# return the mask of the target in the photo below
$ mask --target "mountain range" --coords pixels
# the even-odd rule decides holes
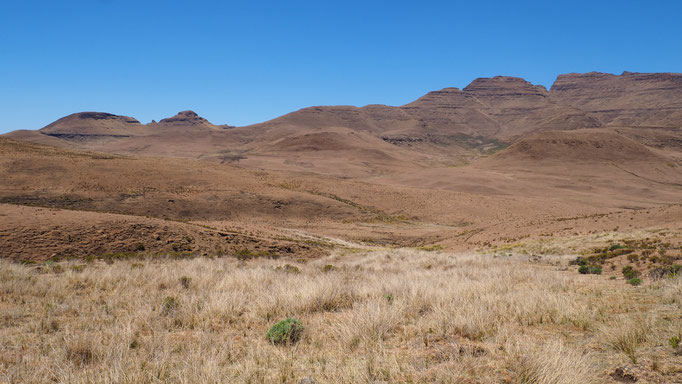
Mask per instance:
[[[391,172],[408,165],[423,167],[459,165],[497,151],[540,132],[561,130],[569,140],[573,130],[598,129],[609,135],[621,135],[656,150],[667,150],[666,155],[678,159],[682,146],[682,75],[670,73],[643,74],[626,72],[617,75],[594,73],[560,75],[549,90],[519,78],[502,76],[476,79],[463,89],[449,88],[431,92],[404,106],[368,105],[363,107],[343,106],[320,106],[305,108],[263,123],[240,127],[213,124],[191,111],[183,111],[172,117],[144,124],[131,117],[99,112],[81,112],[64,117],[37,131],[16,131],[5,135],[12,138],[68,147],[125,154],[198,158],[263,167],[270,167],[359,176]]]
[[[320,252],[319,243],[311,246],[310,237],[367,243],[407,245],[435,244],[463,249],[505,244],[519,238],[538,239],[550,232],[565,236],[613,229],[615,218],[632,230],[662,223],[671,228],[678,225],[682,188],[682,73],[625,73],[618,75],[595,73],[560,75],[549,90],[519,78],[502,76],[476,79],[463,89],[447,88],[429,93],[406,105],[316,106],[302,109],[266,122],[240,127],[213,124],[190,110],[144,125],[134,118],[102,112],[81,112],[66,116],[36,131],[14,131],[0,137],[0,214],[5,218],[6,257],[42,258],[58,244],[56,253],[65,255],[132,249],[141,241],[159,253],[178,248],[163,237],[197,239],[191,249],[211,253],[248,248],[255,252],[289,249],[297,253]],[[121,241],[108,244],[96,229],[105,224]],[[121,220],[146,227],[145,231],[129,231]],[[45,213],[40,207],[63,210]],[[35,229],[39,217],[45,228]],[[76,242],[74,233],[84,235]]]

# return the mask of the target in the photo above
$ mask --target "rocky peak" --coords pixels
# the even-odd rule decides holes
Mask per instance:
[[[467,106],[475,106],[477,103],[470,95],[466,94],[459,89],[454,87],[450,87],[435,91],[430,92],[411,103],[410,103],[402,107],[409,109],[414,108],[437,107],[441,107],[458,106],[462,107]]]
[[[621,75],[617,75],[598,72],[563,74],[558,76],[551,88],[551,92],[556,92],[571,91],[576,89],[585,90],[619,90],[649,88],[672,88],[679,89],[682,85],[682,74],[676,73],[641,73],[624,71]]]
[[[535,85],[521,78],[506,76],[497,76],[490,78],[480,78],[476,79],[463,89],[463,92],[475,95],[477,97],[492,97],[515,96],[536,96],[545,97],[549,94],[544,87]]]
[[[557,78],[550,88],[550,92],[565,91],[580,88],[584,88],[585,86],[590,84],[607,82],[617,77],[616,75],[598,72],[590,72],[588,73],[571,73],[558,75]]]
[[[209,123],[207,120],[201,117],[195,112],[190,110],[185,110],[187,111],[182,111],[178,113],[174,116],[169,118],[163,119],[159,121],[159,124],[169,123],[174,124],[200,124]]]

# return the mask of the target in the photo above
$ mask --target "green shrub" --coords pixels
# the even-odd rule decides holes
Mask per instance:
[[[642,280],[638,278],[632,278],[627,281],[629,285],[630,284],[634,286],[637,286],[641,284],[642,282]]]
[[[294,318],[288,318],[277,323],[270,328],[266,335],[266,339],[273,344],[293,344],[299,341],[304,328],[298,320]]]
[[[636,270],[629,265],[628,265],[624,267],[623,266],[622,272],[623,276],[628,280],[630,280],[639,277],[640,275],[639,271]]]
[[[334,265],[330,264],[327,264],[322,268],[322,272],[326,272],[324,273],[335,271],[337,269]]]
[[[609,251],[613,251],[619,249],[626,248],[622,245],[618,244],[612,244],[608,249]]]
[[[672,336],[668,341],[671,346],[674,350],[677,350],[680,346],[681,339],[677,336]]]
[[[145,249],[145,247],[143,243],[137,243],[135,247],[135,250],[138,251],[144,251]]]
[[[570,261],[569,264],[570,265],[576,265],[583,266],[587,265],[587,261],[585,258],[581,257],[577,257],[576,259]]]
[[[589,266],[587,265],[583,265],[579,267],[578,272],[581,274],[601,274],[602,272],[602,268],[597,265],[593,265]]]

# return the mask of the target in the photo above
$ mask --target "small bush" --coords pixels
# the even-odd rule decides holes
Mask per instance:
[[[629,285],[637,286],[641,284],[642,282],[642,280],[638,278],[632,278],[627,281]]]
[[[337,268],[335,266],[330,264],[326,264],[322,269],[322,272],[326,272],[324,273],[335,271]]]
[[[677,336],[672,336],[668,341],[671,347],[675,350],[677,350],[680,346],[681,339]]]
[[[608,250],[611,251],[616,251],[614,250],[625,248],[623,245],[618,244],[614,244],[610,246]]]
[[[602,270],[600,266],[592,265],[594,266],[583,265],[579,267],[578,272],[581,274],[601,274]]]
[[[304,328],[298,320],[294,318],[288,318],[277,323],[270,328],[266,335],[266,339],[273,344],[293,344],[299,341]]]
[[[636,278],[640,276],[640,272],[636,270],[629,265],[628,265],[624,267],[623,266],[622,272],[623,276],[628,280],[630,280]]]
[[[668,277],[674,277],[678,275],[682,272],[682,265],[674,264],[674,265],[658,267],[654,268],[649,271],[649,277],[653,280],[657,280]]]
[[[573,265],[586,266],[587,264],[588,263],[586,259],[582,257],[578,257],[575,259],[570,261],[569,264],[569,265]]]

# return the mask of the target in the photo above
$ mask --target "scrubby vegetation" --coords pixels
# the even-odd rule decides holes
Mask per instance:
[[[632,266],[628,265],[624,267],[623,266],[622,273],[626,280],[629,280],[640,277],[640,272],[636,270],[632,267]]]
[[[397,382],[538,383],[575,383],[608,382],[613,375],[640,378],[640,382],[678,382],[682,379],[679,340],[682,329],[682,277],[678,275],[648,282],[644,289],[613,283],[606,278],[564,271],[564,267],[533,263],[520,256],[498,257],[400,249],[339,254],[302,263],[291,260],[218,258],[117,260],[110,264],[96,260],[84,265],[71,260],[45,265],[19,265],[0,260],[0,381],[16,382],[233,383],[298,383],[305,377],[320,383]]]
[[[682,270],[682,265],[677,263],[682,259],[682,247],[674,245],[659,238],[646,238],[638,240],[625,240],[605,246],[592,248],[569,262],[570,265],[577,265],[579,274],[601,274],[604,267],[612,271],[616,269],[617,263],[625,262],[627,264],[622,269],[622,275],[630,285],[640,285],[645,277],[653,281],[679,275]]]
[[[273,344],[293,344],[299,341],[304,328],[298,319],[288,318],[277,323],[270,328],[266,335],[266,339]]]

